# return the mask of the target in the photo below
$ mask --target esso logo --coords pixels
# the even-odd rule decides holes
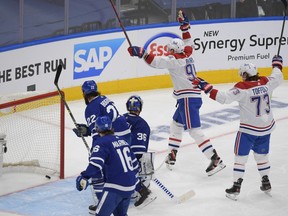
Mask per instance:
[[[153,43],[149,45],[148,49],[150,52],[150,53],[155,55],[158,56],[166,55],[168,52],[168,50],[167,45],[164,45],[156,43]]]
[[[167,55],[168,54],[168,50],[167,45],[168,44],[170,43],[171,39],[176,38],[180,38],[177,34],[168,32],[163,32],[165,33],[160,33],[151,37],[145,44],[144,47],[148,52],[157,56]]]

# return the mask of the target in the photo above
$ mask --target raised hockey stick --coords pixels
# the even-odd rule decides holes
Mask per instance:
[[[58,85],[59,78],[61,74],[63,66],[60,64],[59,66],[58,64],[57,70],[54,81],[54,83],[61,98],[64,103],[65,106],[74,124],[77,129],[79,129],[79,126],[78,126],[74,117],[66,101],[64,96],[61,91]],[[87,148],[89,156],[90,156],[90,149],[85,139],[81,133],[81,136],[82,140],[85,145],[86,149]]]
[[[281,0],[284,6],[284,14],[282,26],[281,32],[279,40],[279,43],[277,55],[279,55],[280,51],[281,44],[281,40],[283,35],[285,25],[287,10],[287,0]]]
[[[132,45],[129,38],[127,33],[123,25],[117,12],[114,4],[112,1],[113,0],[110,0],[110,2],[117,18],[120,25],[122,29],[122,31],[123,31],[128,42],[130,47],[132,46]]]
[[[192,197],[195,196],[195,192],[193,190],[189,190],[189,191],[185,193],[180,196],[175,196],[168,188],[164,186],[162,182],[157,178],[154,178],[153,181],[158,187],[160,187],[161,190],[165,192],[166,195],[170,197],[173,201],[175,201],[176,204],[179,204],[184,202],[188,200]]]

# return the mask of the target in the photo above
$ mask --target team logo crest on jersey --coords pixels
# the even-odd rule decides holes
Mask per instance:
[[[155,35],[149,39],[148,40],[144,45],[144,49],[148,52],[157,56],[160,56],[165,55],[168,53],[167,50],[167,44],[174,38],[179,38],[181,39],[181,37],[179,37],[179,35],[173,33],[167,32],[165,33],[160,33],[156,35]]]
[[[119,48],[125,40],[124,38],[119,38],[121,39],[116,39],[100,41],[86,43],[78,44],[74,45],[74,72],[73,70],[74,79],[86,78],[87,77],[99,76],[103,71]]]
[[[236,95],[240,93],[239,89],[235,88],[231,89],[231,90],[234,95]]]

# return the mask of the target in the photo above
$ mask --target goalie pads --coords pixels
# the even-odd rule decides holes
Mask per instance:
[[[2,154],[7,152],[6,139],[5,141],[6,135],[7,134],[1,133],[0,134],[0,153]]]
[[[154,162],[155,152],[147,152],[141,155],[143,156],[139,159],[140,167],[140,174],[139,172],[140,178],[142,178],[144,180],[149,180],[153,179],[154,173],[155,172],[154,167]]]

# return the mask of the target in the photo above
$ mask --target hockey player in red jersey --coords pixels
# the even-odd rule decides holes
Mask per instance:
[[[215,100],[223,104],[228,104],[234,101],[239,102],[240,114],[240,125],[239,130],[236,136],[235,144],[234,148],[235,160],[233,171],[234,185],[230,188],[226,189],[226,196],[236,201],[240,191],[245,171],[245,167],[249,154],[250,150],[252,150],[254,154],[254,158],[257,164],[257,168],[261,178],[262,184],[260,187],[261,191],[270,193],[271,185],[269,179],[270,164],[269,159],[269,155],[270,135],[274,128],[275,124],[271,108],[271,98],[273,90],[280,85],[283,80],[282,67],[282,56],[274,56],[272,60],[272,73],[269,77],[259,76],[257,72],[256,66],[251,63],[247,63],[240,66],[239,73],[243,80],[243,81],[237,83],[234,87],[227,91],[219,91],[206,81],[200,78],[199,78],[191,82],[198,88],[202,90],[207,94],[209,94],[211,99]]]
[[[210,141],[203,133],[201,129],[201,124],[199,110],[202,104],[201,91],[198,89],[194,89],[189,79],[194,80],[196,77],[196,72],[192,55],[193,51],[193,44],[189,30],[190,28],[189,20],[182,11],[179,11],[178,18],[180,25],[180,29],[182,32],[182,39],[178,38],[175,38],[167,45],[168,49],[168,54],[164,56],[157,56],[152,53],[148,53],[141,47],[134,46],[127,48],[131,56],[137,56],[144,59],[145,62],[152,67],[160,69],[168,69],[174,87],[173,95],[177,102],[177,108],[174,114],[170,127],[169,144],[168,143],[169,152],[166,161],[168,167],[170,170],[176,161],[176,155],[181,144],[184,130],[188,131],[190,135],[195,141],[198,146],[210,162],[210,163],[205,172],[210,176],[223,169],[225,166]]]

